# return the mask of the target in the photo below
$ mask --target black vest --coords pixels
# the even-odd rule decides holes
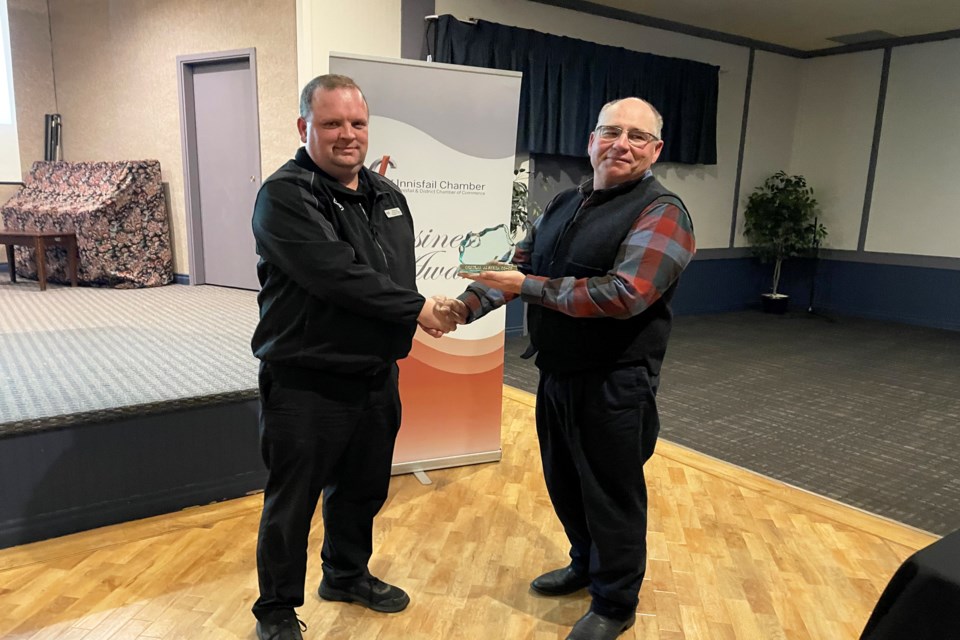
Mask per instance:
[[[532,257],[532,274],[554,278],[566,277],[585,278],[605,276],[613,267],[621,244],[643,210],[657,199],[668,198],[682,208],[682,202],[651,175],[642,180],[588,193],[573,189],[560,194],[547,208],[538,226]],[[637,316],[621,319],[609,317],[593,318],[577,318],[534,304],[528,306],[528,326],[532,345],[538,350],[536,364],[541,369],[553,372],[568,372],[609,367],[624,364],[644,364],[652,375],[658,375],[664,356],[672,322],[671,301],[677,286],[675,281],[653,305]]]

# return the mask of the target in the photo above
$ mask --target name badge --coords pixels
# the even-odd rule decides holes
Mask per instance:
[[[385,214],[387,218],[392,218],[397,217],[402,215],[402,212],[400,208],[391,208],[385,210]]]

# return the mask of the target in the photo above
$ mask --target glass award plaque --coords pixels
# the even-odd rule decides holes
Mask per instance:
[[[477,232],[468,232],[459,246],[459,271],[467,273],[479,273],[483,271],[510,271],[518,269],[515,265],[509,263],[514,251],[515,246],[506,223]]]

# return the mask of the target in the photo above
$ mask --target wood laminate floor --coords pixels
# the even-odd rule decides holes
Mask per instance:
[[[650,496],[649,559],[636,626],[621,637],[627,640],[856,639],[889,577],[907,555],[935,540],[933,536],[850,508],[662,441],[647,468]],[[306,603],[298,613],[309,626],[305,638],[408,639],[562,639],[589,604],[586,594],[560,598],[535,597],[527,587],[532,576],[566,562],[566,543],[543,486],[533,422],[533,399],[527,393],[505,388],[502,462],[430,472],[431,485],[422,485],[411,475],[395,478],[375,531],[376,551],[371,570],[411,593],[412,606],[396,616],[374,613],[354,605],[321,602],[314,593],[319,580],[319,546],[323,528],[318,516],[312,532]],[[261,496],[253,496],[0,551],[0,638],[12,640],[254,639],[250,607],[256,596],[255,547]]]

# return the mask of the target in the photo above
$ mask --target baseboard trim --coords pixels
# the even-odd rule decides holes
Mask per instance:
[[[9,520],[0,524],[0,549],[29,541],[41,540],[69,533],[140,519],[174,511],[190,506],[219,502],[262,490],[265,482],[265,472],[257,471],[239,474],[231,478],[178,487],[148,495],[132,495],[116,500],[95,504],[82,505],[74,508]]]

